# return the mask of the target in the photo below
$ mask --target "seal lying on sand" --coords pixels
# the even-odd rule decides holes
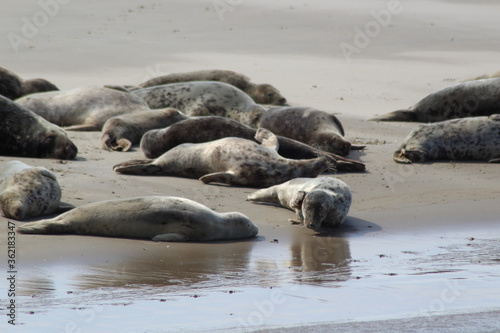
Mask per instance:
[[[131,93],[105,87],[84,87],[65,91],[55,92],[50,92],[28,95],[15,101],[26,107],[50,122],[62,126],[71,126],[66,128],[66,130],[89,131],[100,131],[107,119],[120,115],[147,111],[151,110],[141,99]]]
[[[257,202],[270,203],[280,205],[290,209],[295,210],[298,218],[302,221],[305,226],[314,230],[318,230],[322,227],[333,227],[343,222],[348,214],[352,201],[352,196],[350,188],[345,183],[338,179],[330,177],[320,177],[316,178],[296,178],[282,184],[259,190],[248,196],[247,200]]]
[[[12,100],[16,99],[29,94],[41,92],[54,91],[59,90],[55,85],[44,79],[36,79],[24,80],[14,73],[6,69],[0,67],[0,94]]]
[[[77,148],[67,136],[65,132],[56,125],[50,123],[29,110],[10,100],[0,95],[0,155],[26,157],[56,158],[61,159],[74,159],[77,154]]]
[[[500,108],[500,78],[492,78],[461,83],[450,86],[429,95],[413,106],[406,110],[400,110],[396,111],[370,119],[377,121],[396,121],[419,122],[435,122],[459,118],[483,116],[488,116],[499,112]]]
[[[151,109],[157,109],[171,107],[179,110],[189,116],[222,116],[232,119],[249,126],[256,128],[262,115],[267,109],[257,104],[247,95],[242,91],[227,83],[208,81],[180,83],[157,86],[134,91],[133,93],[144,100],[148,104]]]
[[[119,173],[150,175],[161,175],[198,178],[204,183],[222,183],[234,185],[262,187],[274,185],[298,177],[315,177],[328,168],[326,160],[322,158],[299,160],[286,159],[277,154],[278,144],[277,138],[270,132],[260,128],[255,137],[262,145],[249,140],[238,138],[226,138],[205,143],[191,144],[182,144],[168,151],[155,160],[134,160],[115,165],[114,170]]]
[[[183,120],[189,118],[177,110],[170,108],[165,109],[153,110],[112,117],[106,121],[102,129],[101,143],[103,148],[109,150],[122,151],[126,151],[134,144],[138,144],[145,133],[151,130],[166,127]]]
[[[496,114],[489,117],[475,117],[451,120],[430,124],[420,125],[410,133],[401,146],[394,154],[394,160],[399,163],[421,163],[430,160],[476,160],[500,163],[500,114]]]
[[[9,161],[0,165],[0,208],[5,217],[20,220],[26,218],[39,216],[67,210],[73,207],[65,206],[60,204],[61,192],[56,176],[44,167],[32,167],[19,161]]]
[[[351,149],[351,143],[342,138],[345,135],[343,127],[339,120],[333,115],[323,111],[305,107],[277,107],[269,110],[263,115],[260,122],[260,126],[273,132],[274,134],[284,136],[307,144],[320,150],[344,156],[348,155]]]
[[[139,89],[166,84],[196,81],[217,81],[226,83],[235,86],[250,96],[256,103],[265,104],[286,105],[286,100],[275,87],[268,84],[255,84],[247,77],[234,71],[224,70],[203,70],[184,73],[174,73],[154,78],[147,81],[137,86]]]
[[[227,137],[237,137],[253,141],[256,134],[256,130],[250,127],[228,118],[213,116],[208,116],[204,117],[195,117],[178,122],[166,128],[152,130],[143,135],[141,142],[141,148],[147,158],[156,158],[167,151],[183,143],[199,143],[212,141]],[[289,138],[277,136],[279,144],[278,153],[283,157],[293,159],[309,159],[317,157],[325,157],[329,163],[339,171],[361,171],[365,170],[365,165],[359,162],[347,159],[337,155],[315,149],[305,144]]]
[[[258,234],[258,228],[245,215],[238,213],[217,213],[205,206],[193,201],[182,198],[163,196],[152,196],[127,199],[105,201],[88,204],[77,208],[51,219],[28,223],[17,228],[20,233],[31,234],[72,234],[117,237],[138,238],[150,238],[156,241],[205,241],[238,239],[252,237]]]

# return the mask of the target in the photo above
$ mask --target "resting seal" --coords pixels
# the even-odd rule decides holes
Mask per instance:
[[[148,238],[157,241],[206,241],[238,239],[252,237],[258,233],[258,228],[247,217],[240,213],[217,213],[205,206],[193,201],[182,198],[163,196],[153,196],[97,202],[78,207],[55,218],[37,222],[27,223],[17,228],[18,232],[28,234],[70,234],[135,238]]]
[[[413,106],[406,110],[400,110],[396,111],[370,119],[377,121],[396,121],[419,122],[435,122],[459,118],[483,116],[488,116],[499,112],[500,108],[500,78],[493,78],[466,82],[453,85],[433,93],[427,96]]]
[[[208,116],[204,117],[195,117],[178,122],[166,128],[152,130],[143,135],[140,143],[142,150],[147,158],[156,158],[167,151],[183,143],[199,143],[212,141],[227,137],[237,137],[253,141],[256,134],[256,130],[250,127],[228,118],[213,116]],[[325,157],[331,166],[336,168],[339,171],[361,171],[365,170],[364,164],[338,156],[334,154],[315,149],[310,146],[292,139],[280,136],[277,136],[279,144],[278,153],[283,157],[293,159],[309,159],[319,157]]]
[[[194,82],[180,83],[157,86],[134,91],[133,93],[144,100],[148,104],[151,109],[157,109],[171,107],[179,110],[189,116],[221,116],[226,117],[255,128],[257,127],[261,116],[265,113],[266,109],[261,106],[256,104],[250,97],[240,90],[231,85],[222,82],[204,81]]]
[[[286,105],[286,100],[275,87],[268,84],[253,84],[250,79],[242,74],[227,70],[202,70],[198,71],[183,73],[174,73],[154,78],[138,85],[139,89],[166,84],[196,81],[217,81],[233,85],[246,93],[257,103],[263,104]]]
[[[84,87],[65,91],[40,93],[26,96],[17,100],[18,103],[26,107],[50,122],[64,127],[69,126],[65,130],[93,131],[97,131],[101,130],[105,122],[110,118],[115,116],[137,112],[141,112],[150,110],[148,106],[139,98],[129,92],[121,91],[112,88],[102,87]]]
[[[102,130],[101,142],[103,149],[119,151],[126,151],[134,144],[138,144],[145,133],[154,129],[167,127],[179,121],[187,119],[187,116],[172,108],[153,110],[113,117],[107,120],[104,124]]]
[[[24,80],[14,73],[6,69],[0,67],[0,94],[12,100],[14,100],[23,96],[33,93],[50,91],[59,90],[55,85],[44,79],[36,79]]]
[[[31,111],[0,95],[0,155],[26,157],[58,158],[59,159],[74,159],[77,154],[77,148],[62,129],[57,126],[45,120]]]
[[[205,143],[191,144],[182,144],[168,151],[155,160],[134,160],[115,165],[114,170],[119,173],[151,175],[162,175],[194,178],[198,178],[204,183],[210,183],[214,182],[235,185],[261,187],[274,185],[300,176],[315,177],[328,168],[326,160],[322,158],[299,160],[286,159],[277,154],[278,144],[277,138],[267,130],[260,129],[256,135],[256,139],[263,144],[261,145],[249,140],[238,138],[225,138]]]
[[[352,201],[352,196],[350,188],[345,183],[338,179],[329,177],[320,177],[316,178],[296,178],[282,184],[259,190],[248,196],[247,200],[257,202],[271,203],[280,205],[290,209],[295,210],[298,218],[302,221],[305,226],[314,230],[318,230],[322,227],[333,227],[343,222],[348,214]]]
[[[496,114],[489,117],[475,117],[451,120],[429,124],[420,125],[410,133],[401,146],[394,154],[393,159],[399,163],[410,163],[415,162],[420,163],[430,160],[476,160],[500,163],[500,115]]]
[[[342,138],[345,135],[343,127],[339,120],[333,115],[323,111],[305,107],[279,107],[272,108],[262,115],[260,126],[269,130],[278,135],[284,136],[307,144],[320,150],[344,156],[348,155],[351,149],[351,143]]]

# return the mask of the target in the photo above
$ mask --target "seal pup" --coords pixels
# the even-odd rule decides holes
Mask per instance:
[[[110,118],[115,116],[137,112],[149,111],[150,109],[141,99],[129,92],[122,91],[112,88],[92,86],[73,89],[64,91],[40,93],[26,96],[16,100],[16,102],[31,110],[45,119],[59,126],[64,126],[66,130],[85,131],[100,131],[106,121]]]
[[[104,201],[83,205],[52,219],[28,223],[18,227],[18,232],[26,234],[69,234],[134,238],[147,238],[156,241],[178,242],[185,241],[206,241],[239,239],[257,236],[258,229],[249,218],[240,213],[218,213],[201,204],[188,199],[166,196],[151,196],[125,199]]]
[[[156,158],[167,151],[183,143],[199,143],[212,141],[227,137],[237,137],[253,141],[257,130],[231,119],[217,116],[206,116],[204,117],[193,117],[176,123],[168,127],[149,131],[143,135],[140,144],[142,151],[147,158]],[[285,158],[296,159],[309,159],[319,157],[325,157],[330,165],[330,171],[334,167],[339,171],[364,171],[366,166],[362,163],[348,159],[331,153],[318,150],[310,146],[292,139],[281,136],[277,136],[279,144],[278,154]]]
[[[72,206],[61,205],[61,191],[56,176],[50,171],[42,167],[33,167],[19,161],[9,161],[0,165],[0,209],[5,217],[20,220],[30,217],[50,214],[56,212],[61,212],[72,208]]]
[[[110,118],[103,124],[101,139],[102,148],[107,150],[122,151],[126,151],[134,144],[138,144],[144,134],[150,130],[167,127],[177,122],[189,118],[176,109],[168,108],[166,109],[160,109],[122,115]]]
[[[227,70],[200,70],[202,71],[197,71],[181,73],[173,73],[166,75],[153,78],[137,86],[138,89],[167,84],[176,83],[195,81],[218,81],[232,85],[243,91],[251,97],[256,103],[263,104],[286,105],[286,100],[276,88],[268,84],[255,84],[246,76],[236,72]]]
[[[44,79],[34,79],[24,80],[14,73],[6,69],[0,67],[0,94],[12,100],[14,100],[23,96],[34,93],[51,91],[55,91],[59,90],[55,85],[48,81]]]
[[[343,156],[347,156],[351,149],[351,143],[347,141],[343,138],[345,134],[341,122],[333,115],[326,112],[306,107],[276,107],[268,110],[262,117],[260,122],[260,126],[273,132],[274,134],[284,136],[307,144],[318,149]]]
[[[278,141],[275,135],[265,129],[259,129],[256,134],[256,138],[262,145],[249,140],[231,137],[204,143],[193,144],[187,143],[179,145],[163,154],[155,160],[133,160],[115,165],[113,169],[118,173],[149,175],[161,175],[194,178],[198,178],[204,183],[220,183],[234,185],[260,187],[271,186],[298,177],[315,177],[328,169],[327,161],[323,157],[311,159],[298,160],[286,159],[277,153]]]
[[[295,211],[297,216],[301,222],[307,227],[314,230],[318,230],[324,227],[333,227],[343,222],[348,214],[352,201],[352,196],[350,188],[342,181],[338,179],[330,177],[319,177],[315,178],[296,178],[284,183],[256,191],[248,196],[247,200],[255,202],[277,204]]]
[[[35,157],[65,159],[74,159],[77,154],[77,148],[60,127],[49,122],[27,109],[3,96],[0,96],[0,155],[24,157]]]
[[[489,117],[474,117],[450,120],[429,124],[420,125],[409,134],[400,147],[394,154],[393,159],[399,163],[422,163],[429,160],[476,160],[500,163],[500,114],[496,114]]]
[[[427,96],[409,109],[396,111],[370,119],[376,121],[395,121],[418,122],[435,122],[459,118],[483,116],[488,116],[499,112],[500,108],[500,78],[492,78],[459,83],[442,89]]]
[[[210,81],[193,81],[195,82],[178,83],[156,86],[133,91],[134,94],[141,98],[148,104],[151,109],[157,109],[171,107],[179,110],[189,116],[221,116],[229,118],[257,129],[261,116],[266,112],[265,108],[255,103],[249,96],[239,89],[226,83]]]

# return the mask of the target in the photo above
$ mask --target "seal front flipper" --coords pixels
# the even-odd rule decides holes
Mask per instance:
[[[152,238],[153,241],[176,242],[182,242],[191,240],[186,236],[186,235],[178,233],[167,233],[165,234],[161,234],[157,235]]]
[[[153,175],[161,173],[161,167],[157,165],[152,164],[153,160],[130,160],[132,161],[123,162],[114,166],[113,165],[113,170],[118,173],[130,174],[145,175]]]
[[[225,172],[219,172],[217,173],[213,173],[202,176],[199,180],[206,184],[210,183],[214,183],[233,184],[239,184],[241,183],[237,177],[234,174]]]
[[[258,141],[262,146],[270,148],[276,151],[278,151],[279,147],[279,142],[277,137],[272,132],[268,130],[263,128],[259,128],[256,133],[255,136],[256,141]]]

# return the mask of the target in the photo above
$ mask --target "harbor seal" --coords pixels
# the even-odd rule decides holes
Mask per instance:
[[[161,175],[194,178],[198,178],[204,183],[222,183],[232,185],[260,187],[271,186],[298,177],[315,177],[328,169],[327,161],[323,157],[311,159],[295,160],[284,158],[277,153],[278,139],[270,132],[260,128],[256,134],[256,138],[262,145],[249,140],[231,137],[204,143],[193,144],[187,143],[179,145],[163,154],[155,160],[134,160],[114,165],[114,171],[120,173],[150,175]]]
[[[351,143],[342,138],[345,134],[341,122],[333,115],[326,112],[306,107],[276,107],[268,110],[262,117],[260,122],[260,126],[269,130],[275,134],[291,138],[304,143],[321,150],[344,156],[348,155],[351,149]]]
[[[134,238],[146,238],[155,241],[164,241],[171,242],[229,240],[253,237],[257,235],[258,229],[249,218],[240,213],[218,213],[199,203],[183,198],[164,196],[151,196],[125,199],[104,201],[88,204],[78,207],[55,218],[23,224],[17,228],[19,233],[28,234],[69,234]]]
[[[122,151],[126,151],[134,144],[138,144],[144,134],[150,130],[167,127],[177,122],[187,119],[188,117],[175,109],[167,108],[123,115],[110,118],[103,125],[101,138],[102,148],[107,150]]]
[[[266,112],[265,108],[255,103],[247,94],[235,87],[226,83],[209,81],[194,81],[196,82],[179,83],[157,86],[133,91],[134,94],[141,98],[148,104],[151,109],[157,109],[171,107],[179,110],[188,116],[223,116],[234,120],[257,129],[261,116]]]
[[[250,127],[228,118],[213,116],[207,116],[203,117],[195,117],[178,122],[168,127],[149,131],[143,135],[140,143],[142,151],[147,158],[156,158],[167,151],[183,143],[199,143],[212,141],[227,137],[237,137],[253,141],[256,134],[256,130]],[[334,167],[339,171],[361,171],[365,170],[365,164],[333,154],[315,149],[310,146],[292,139],[281,136],[277,136],[279,144],[278,154],[285,158],[296,159],[309,159],[319,157],[325,157],[330,165],[330,170]]]
[[[147,81],[137,86],[139,89],[166,84],[196,81],[218,81],[232,85],[247,93],[256,103],[263,104],[286,105],[286,100],[274,86],[267,84],[255,84],[246,76],[236,72],[227,70],[202,70],[200,71],[182,73],[174,73],[154,78]]]
[[[393,159],[399,163],[421,163],[431,160],[476,160],[500,163],[500,114],[496,114],[489,117],[474,117],[450,120],[429,124],[420,125],[410,133],[398,150],[394,154]]]
[[[55,91],[59,90],[55,85],[48,81],[44,79],[34,79],[24,80],[14,73],[6,69],[0,67],[0,94],[12,100],[14,100],[23,96],[34,93],[51,91]]]
[[[418,122],[435,122],[459,118],[483,116],[488,116],[499,112],[500,108],[500,78],[492,78],[459,83],[442,89],[427,96],[413,106],[406,110],[399,110],[370,119],[376,121],[395,121]]]
[[[0,96],[0,155],[10,156],[27,157],[55,158],[60,159],[74,159],[77,154],[77,148],[60,127],[49,122],[27,109],[5,97]]]
[[[33,167],[19,161],[9,161],[0,165],[0,209],[5,217],[20,220],[26,218],[39,216],[67,210],[72,208],[72,206],[66,205],[61,205],[61,191],[56,176],[50,171],[42,167]]]
[[[150,109],[141,99],[131,93],[105,87],[92,86],[73,89],[65,91],[51,92],[41,93],[29,95],[16,100],[16,102],[31,110],[45,119],[59,126],[65,127],[66,130],[85,131],[100,131],[106,121],[110,118],[115,116],[137,112],[149,111]]]
[[[324,227],[333,227],[343,222],[348,214],[352,201],[352,196],[350,188],[342,181],[338,179],[330,177],[319,177],[317,178],[296,178],[284,183],[256,191],[248,196],[247,200],[255,202],[277,204],[295,211],[299,219],[307,227],[314,230],[318,230]]]

